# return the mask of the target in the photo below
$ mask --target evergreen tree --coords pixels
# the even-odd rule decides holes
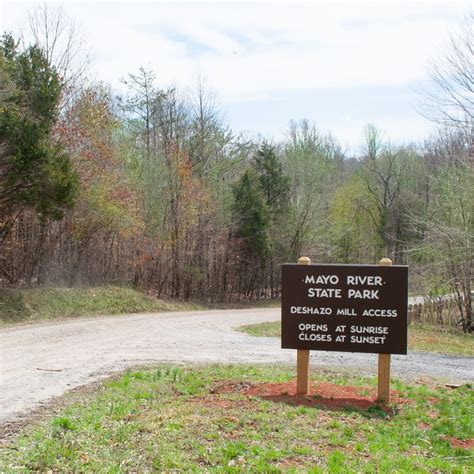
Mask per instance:
[[[265,142],[260,146],[255,155],[255,168],[259,176],[260,184],[266,200],[267,205],[272,216],[272,222],[277,221],[277,214],[283,214],[287,211],[289,191],[289,178],[284,175],[282,165],[276,153],[275,147]]]
[[[258,259],[263,267],[269,252],[269,239],[268,235],[269,217],[268,208],[261,190],[258,177],[254,171],[250,169],[245,172],[233,188],[234,199],[233,210],[234,221],[235,223],[234,236],[240,240],[242,253],[249,259]]]
[[[0,67],[2,82],[8,81],[12,87],[3,99],[0,111],[0,239],[6,236],[17,215],[26,209],[34,209],[42,219],[49,218],[58,219],[62,217],[64,209],[72,207],[78,189],[78,181],[69,158],[61,146],[53,141],[51,134],[58,115],[57,108],[60,99],[61,89],[59,78],[38,47],[32,46],[21,52],[11,35],[4,35],[0,43]]]
[[[254,165],[259,177],[259,182],[270,214],[269,227],[269,246],[268,271],[270,294],[272,298],[276,296],[276,290],[279,280],[279,264],[289,259],[289,246],[286,229],[287,229],[286,223],[288,222],[290,181],[288,176],[284,175],[282,164],[276,152],[275,147],[264,141],[261,146],[257,151],[254,158]]]

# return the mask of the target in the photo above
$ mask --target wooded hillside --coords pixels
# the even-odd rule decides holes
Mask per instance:
[[[217,301],[279,297],[280,263],[296,261],[300,255],[309,255],[315,263],[376,263],[380,257],[390,257],[395,264],[410,264],[412,292],[423,294],[455,293],[465,329],[472,324],[471,286],[472,282],[474,221],[474,178],[472,130],[472,61],[463,62],[463,54],[472,53],[472,42],[455,42],[450,62],[443,61],[435,76],[440,88],[429,104],[432,116],[440,122],[439,133],[421,144],[393,145],[374,125],[367,125],[360,154],[346,153],[334,137],[320,133],[317,127],[305,120],[290,122],[285,139],[277,143],[263,139],[253,142],[231,131],[204,80],[198,80],[192,93],[161,87],[153,71],[143,68],[125,76],[126,93],[117,96],[107,84],[80,80],[68,62],[60,63],[40,38],[33,46],[20,46],[12,36],[4,35],[0,47],[0,283],[6,286],[123,284],[142,288],[158,296]],[[445,97],[456,99],[446,105]]]

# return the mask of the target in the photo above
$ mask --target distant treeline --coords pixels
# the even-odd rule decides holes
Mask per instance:
[[[137,286],[160,296],[217,301],[279,297],[281,264],[307,254],[314,262],[339,263],[375,263],[382,257],[390,257],[394,263],[411,265],[411,291],[427,293],[456,292],[464,323],[470,325],[473,316],[470,299],[473,259],[474,190],[472,126],[441,127],[439,133],[421,145],[392,146],[373,125],[365,127],[365,141],[358,156],[348,156],[332,136],[322,135],[314,125],[305,120],[290,123],[286,140],[276,143],[262,139],[255,143],[233,133],[224,121],[211,93],[200,80],[191,95],[159,87],[152,71],[142,69],[126,78],[128,93],[116,98],[107,85],[67,79],[41,44],[21,48],[11,36],[4,36],[0,44],[0,282],[4,285],[98,285],[111,283]]]

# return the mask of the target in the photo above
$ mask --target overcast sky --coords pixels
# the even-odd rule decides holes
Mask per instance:
[[[450,32],[455,32],[469,10],[470,2],[314,2],[310,3],[282,2],[171,2],[88,2],[64,2],[66,12],[75,20],[88,44],[92,56],[91,71],[96,78],[120,87],[121,78],[143,66],[153,69],[161,86],[177,85],[184,90],[195,82],[197,75],[204,76],[217,95],[223,112],[233,129],[278,139],[283,136],[291,119],[309,118],[323,131],[331,131],[349,150],[356,150],[361,142],[364,124],[373,123],[384,131],[386,138],[396,143],[422,140],[432,129],[432,125],[418,114],[416,108],[420,89],[427,85],[429,59],[439,55]],[[3,1],[0,12],[1,28],[18,33],[26,24],[27,12],[35,5],[31,2]]]

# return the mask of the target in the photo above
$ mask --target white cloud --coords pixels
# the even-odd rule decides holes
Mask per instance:
[[[161,85],[178,84],[186,87],[192,84],[197,74],[203,74],[224,103],[229,107],[244,100],[270,100],[274,95],[325,88],[350,88],[373,86],[396,86],[413,84],[426,78],[428,59],[436,53],[450,29],[455,29],[458,21],[468,10],[467,3],[348,2],[342,3],[228,3],[174,3],[152,2],[141,3],[67,2],[66,11],[79,23],[94,54],[93,69],[97,77],[118,86],[121,77],[143,65],[154,69]],[[2,26],[12,30],[24,20],[30,4],[4,2]],[[340,122],[339,128],[348,134],[348,128]]]
[[[431,12],[426,5],[329,4],[206,4],[141,4],[136,2],[125,4],[94,3],[80,4],[71,3],[67,8],[82,25],[88,40],[96,54],[95,67],[102,78],[115,83],[121,76],[143,64],[150,64],[165,82],[189,83],[196,71],[205,73],[225,100],[239,100],[253,97],[260,98],[275,92],[328,87],[405,84],[425,78],[427,59],[451,23],[442,17],[447,9],[435,6]],[[7,25],[11,27],[19,12],[24,15],[24,7],[6,2]],[[192,54],[193,43],[203,47],[202,54]],[[174,38],[170,31],[179,34],[179,39]]]

